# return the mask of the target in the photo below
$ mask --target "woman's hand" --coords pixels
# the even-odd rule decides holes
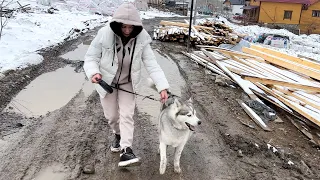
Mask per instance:
[[[168,97],[168,95],[167,90],[162,90],[160,93],[161,101],[160,99],[161,103],[165,103],[167,101]]]
[[[102,79],[102,78],[101,74],[94,74],[96,75],[92,76],[91,81],[94,83],[98,83],[97,79],[98,80]]]

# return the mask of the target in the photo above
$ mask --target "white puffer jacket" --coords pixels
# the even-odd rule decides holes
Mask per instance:
[[[92,76],[98,73],[102,75],[102,79],[110,85],[115,77],[118,67],[118,60],[115,45],[115,34],[109,24],[113,22],[118,22],[126,24],[131,24],[137,26],[142,26],[142,23],[140,19],[139,13],[131,3],[123,3],[114,14],[113,19],[104,27],[99,30],[97,35],[92,42],[85,56],[84,65],[84,69],[87,76],[91,81]],[[136,37],[136,46],[134,52],[131,69],[131,78],[134,92],[136,92],[141,82],[141,73],[142,65],[144,65],[148,73],[156,86],[158,93],[165,89],[169,89],[169,85],[164,73],[158,64],[150,44],[152,40],[146,30],[143,29]],[[98,93],[103,98],[107,93],[100,85],[96,84],[95,86]]]

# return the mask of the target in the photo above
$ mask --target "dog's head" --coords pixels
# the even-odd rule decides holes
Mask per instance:
[[[196,126],[200,125],[202,123],[199,119],[196,114],[196,110],[194,109],[193,102],[191,98],[190,99],[186,101],[182,101],[177,97],[173,95],[173,96],[170,97],[164,105],[168,111],[168,114],[173,121],[173,126],[174,124],[175,128],[183,130],[184,129],[188,129],[192,131],[194,131]]]

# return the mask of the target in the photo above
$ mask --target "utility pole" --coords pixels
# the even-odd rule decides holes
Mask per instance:
[[[197,7],[196,5],[197,1],[198,0],[194,0],[194,5],[195,9],[194,12],[193,25],[195,25],[196,21]]]
[[[187,51],[190,52],[190,43],[191,29],[192,21],[193,7],[194,0],[191,0],[190,16],[189,25],[188,39],[187,44]]]
[[[183,0],[183,17],[185,14],[185,0]],[[187,8],[188,9],[188,5]],[[187,10],[187,11],[188,11],[189,10]]]

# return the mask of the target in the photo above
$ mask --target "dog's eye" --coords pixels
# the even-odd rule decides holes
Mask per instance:
[[[191,117],[191,114],[189,114],[186,116]]]

